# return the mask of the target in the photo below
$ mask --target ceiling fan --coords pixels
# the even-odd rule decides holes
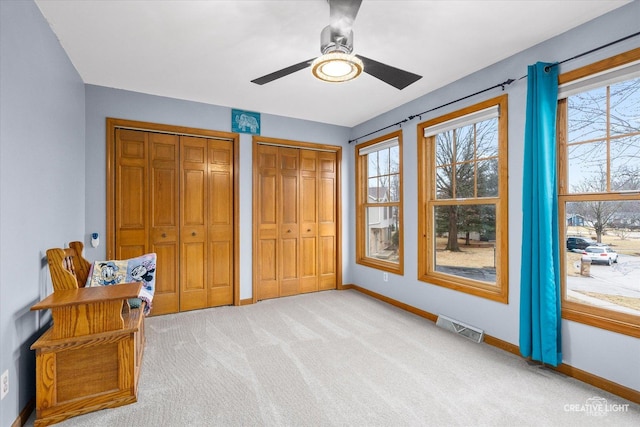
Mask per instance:
[[[363,0],[327,0],[330,7],[330,24],[321,31],[321,56],[295,64],[253,80],[251,82],[261,85],[268,83],[303,69],[311,66],[313,74],[319,79],[332,82],[341,82],[354,79],[363,71],[396,88],[401,90],[423,77],[422,76],[358,55],[352,54],[353,48],[353,35],[352,26]]]

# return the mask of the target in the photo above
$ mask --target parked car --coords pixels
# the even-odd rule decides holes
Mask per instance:
[[[613,249],[608,246],[600,245],[602,246],[589,246],[584,249],[583,255],[587,255],[591,260],[592,263],[604,263],[610,265],[618,262],[618,255]]]
[[[566,244],[567,250],[571,250],[578,249],[583,250],[590,246],[596,246],[597,242],[593,240],[585,238],[579,237],[568,237]]]

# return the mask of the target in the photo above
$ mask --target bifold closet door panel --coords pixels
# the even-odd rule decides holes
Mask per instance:
[[[207,231],[208,205],[205,198],[208,193],[208,182],[207,139],[182,136],[180,142],[180,227],[179,231],[180,251],[180,310],[183,311],[207,307],[207,275],[206,262],[208,258],[207,241]]]
[[[338,186],[337,177],[337,156],[335,152],[318,152],[319,184],[318,222],[319,282],[319,290],[336,289],[337,283],[337,265],[336,261],[337,255],[337,190]]]
[[[209,220],[208,225],[208,274],[209,278],[208,299],[208,307],[233,304],[233,223],[234,219],[233,208],[233,145],[228,141],[208,140],[208,165],[209,191],[207,199]]]
[[[301,220],[300,229],[300,284],[299,291],[302,293],[318,291],[318,206],[319,202],[318,195],[318,166],[317,164],[318,152],[310,150],[300,150],[300,216]]]
[[[148,251],[148,243],[149,227],[147,219],[149,214],[148,192],[149,188],[147,179],[149,158],[148,141],[148,136],[146,132],[123,129],[117,129],[115,137],[116,150],[115,177],[116,182],[115,191],[115,255],[116,259],[125,259],[138,256]]]
[[[299,210],[300,197],[299,154],[298,149],[280,147],[278,155],[279,163],[278,178],[278,214],[278,229],[279,233],[278,246],[278,260],[280,285],[279,296],[295,295],[299,293],[300,277],[300,236],[299,229],[300,225]]]
[[[254,266],[257,270],[256,277],[256,298],[260,300],[279,297],[278,252],[278,182],[278,148],[273,146],[258,145],[255,154],[256,158],[255,162],[257,170],[257,183],[254,189],[257,193],[257,202],[252,215],[257,216],[256,221],[257,234],[256,257],[256,262]]]
[[[162,314],[178,312],[179,308],[179,220],[179,137],[171,134],[149,133],[150,159],[150,216],[150,251],[157,253],[155,292],[153,302],[153,314]]]

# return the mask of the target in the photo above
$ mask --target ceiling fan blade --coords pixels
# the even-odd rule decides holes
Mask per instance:
[[[401,90],[422,78],[422,76],[406,71],[393,67],[359,55],[355,55],[362,60],[364,67],[364,72],[371,75],[396,88]]]
[[[351,31],[352,26],[363,0],[328,0],[330,7],[330,25],[335,28],[339,29],[346,33]]]
[[[251,81],[256,84],[261,85],[268,83],[308,67],[312,63],[315,58],[304,61],[294,65],[285,68],[266,75],[255,79]]]

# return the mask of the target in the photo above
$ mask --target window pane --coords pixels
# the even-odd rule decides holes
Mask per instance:
[[[606,136],[606,119],[607,105],[606,87],[602,87],[568,97],[568,143],[604,138]]]
[[[476,124],[476,157],[479,159],[490,157],[494,157],[498,155],[498,120],[496,117],[495,119],[487,120]]]
[[[448,167],[438,167],[436,170],[436,199],[448,199],[453,198],[453,181],[451,167],[447,166]]]
[[[389,197],[389,201],[394,202],[398,202],[400,199],[400,184],[399,175],[391,175],[390,178],[391,184],[390,182]]]
[[[378,160],[379,164],[378,165],[379,169],[377,174],[380,175],[388,175],[389,173],[389,150],[390,149],[387,148],[380,150],[378,152]]]
[[[611,132],[612,136],[634,133],[640,131],[640,77],[615,84],[610,86]]]
[[[453,143],[453,131],[448,131],[436,135],[436,151],[435,153],[436,165],[440,166],[444,165],[448,165],[453,163],[454,156],[453,151],[454,144]]]
[[[378,154],[379,153],[375,152],[367,155],[368,164],[368,168],[367,169],[368,173],[367,176],[370,177],[378,176],[379,174],[378,169],[379,171],[378,164]]]
[[[442,273],[495,284],[496,278],[495,242],[496,234],[496,206],[492,204],[480,204],[476,205],[450,205],[434,207],[434,215],[436,228],[435,251],[435,270]]]
[[[378,191],[379,199],[380,202],[388,202],[389,200],[389,188],[390,184],[389,181],[389,177],[390,176],[386,175],[378,178],[378,183],[379,187]]]
[[[455,130],[456,142],[456,155],[455,157],[457,162],[461,162],[473,160],[475,155],[474,132],[474,125],[468,125]]]
[[[399,157],[399,145],[398,147],[397,145],[390,148],[390,173],[399,173],[400,158]]]
[[[478,162],[477,167],[478,168],[477,175],[477,197],[498,197],[498,191],[499,176],[498,169],[498,160],[496,159],[487,160]]]
[[[568,146],[568,191],[571,193],[579,193],[602,192],[607,190],[606,183],[607,165],[606,148],[605,142],[597,142]]]
[[[383,191],[379,185],[378,178],[370,178],[368,181],[368,194],[367,203],[375,203],[380,202],[383,196]]]
[[[622,138],[612,141],[611,146],[611,185],[613,191],[619,191],[640,190],[640,135],[636,135],[630,137]]]
[[[366,256],[383,260],[395,263],[399,262],[398,251],[398,208],[385,206],[383,207],[368,207],[366,210],[366,237],[367,241]]]
[[[456,164],[456,187],[455,198],[474,198],[475,180],[475,176],[474,163],[467,163]]]
[[[566,203],[567,220],[566,229],[566,300],[637,315],[640,315],[640,246],[640,199],[631,201],[586,201]],[[599,246],[585,250],[594,240]]]

